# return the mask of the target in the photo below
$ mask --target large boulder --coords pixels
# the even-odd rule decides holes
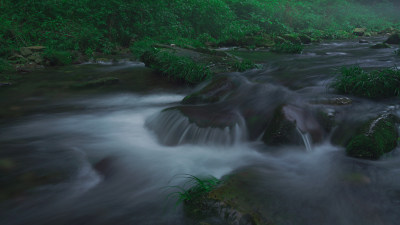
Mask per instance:
[[[276,109],[274,116],[272,120],[269,124],[262,138],[264,142],[268,145],[277,145],[296,144],[300,144],[304,143],[302,135],[310,135],[314,143],[321,141],[324,135],[324,129],[319,123],[314,115],[310,112],[302,108],[296,106],[290,105],[284,105]]]
[[[396,33],[389,36],[389,38],[383,43],[392,44],[400,44],[400,34],[398,33]]]

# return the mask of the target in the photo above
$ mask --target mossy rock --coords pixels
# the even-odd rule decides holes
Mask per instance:
[[[264,203],[257,199],[245,190],[248,188],[246,180],[258,178],[258,176],[250,171],[245,171],[226,176],[221,179],[221,183],[208,193],[192,200],[184,202],[184,212],[191,218],[204,220],[211,217],[215,218],[218,217],[227,224],[250,225],[265,225],[270,224],[268,220],[264,218],[262,214],[258,212],[257,208]]]
[[[361,127],[359,134],[355,135],[346,146],[346,152],[349,156],[358,158],[369,159],[379,159],[382,155],[391,151],[396,147],[398,135],[396,123],[398,122],[398,118],[391,114],[384,114],[375,119],[368,122]]]
[[[184,98],[181,103],[184,104],[194,104],[213,103],[218,102],[227,97],[235,90],[240,86],[243,81],[236,76],[226,75],[220,75],[213,78],[205,87],[200,90],[189,95]]]
[[[359,36],[364,36],[365,32],[366,32],[366,28],[356,28],[353,30],[353,34]]]
[[[376,49],[391,48],[388,44],[384,43],[379,43],[377,44],[372,46],[369,48]]]
[[[389,38],[383,43],[392,44],[400,44],[400,34],[398,33],[396,33],[389,36]]]

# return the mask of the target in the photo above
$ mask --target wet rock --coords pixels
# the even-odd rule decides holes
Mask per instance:
[[[27,59],[23,56],[19,54],[14,54],[8,58],[8,59],[12,61],[23,62],[21,63],[27,62]]]
[[[156,134],[160,143],[168,146],[172,146],[189,143],[196,144],[231,145],[235,143],[246,139],[246,131],[244,122],[241,116],[236,112],[234,110],[221,108],[215,105],[213,106],[180,106],[166,109],[159,114],[152,118],[149,118],[146,122],[146,126]]]
[[[349,156],[358,158],[369,159],[379,159],[382,155],[391,151],[396,147],[398,135],[396,123],[400,120],[397,117],[391,114],[384,114],[364,124],[359,131],[357,135],[353,136],[349,142],[346,147],[346,152]]]
[[[235,90],[240,86],[243,81],[239,76],[224,75],[220,75],[215,77],[202,89],[187,96],[182,100],[182,104],[192,104],[213,103],[218,102],[224,99],[230,95]]]
[[[34,53],[28,57],[28,61],[29,60],[37,64],[42,64],[44,60],[42,56],[40,56],[42,55],[38,53]]]
[[[312,41],[311,37],[309,37],[309,36],[305,34],[301,34],[300,36],[299,34],[299,38],[301,41],[301,43],[306,44],[310,44]]]
[[[13,84],[11,83],[1,83],[0,81],[0,87],[5,87],[10,86]]]
[[[353,30],[353,34],[359,36],[363,36],[365,34],[366,30],[366,28],[356,28]]]
[[[360,38],[359,43],[364,44],[365,43],[369,43],[369,41],[362,39],[361,40]]]
[[[31,55],[33,53],[29,48],[25,47],[21,47],[20,50],[21,55],[25,57]]]
[[[369,48],[376,49],[391,48],[388,44],[384,43],[379,43],[377,44],[372,46]]]
[[[303,139],[299,133],[307,134],[311,135],[312,141],[315,143],[321,141],[324,134],[323,128],[318,122],[312,113],[298,107],[290,105],[286,105],[276,109],[274,116],[272,120],[269,124],[263,136],[262,140],[268,145],[274,145],[295,144],[300,145],[303,143]]]
[[[43,51],[47,48],[44,46],[32,46],[28,47],[25,47],[34,52],[38,52]]]
[[[392,44],[400,44],[400,33],[396,33],[389,36],[389,38],[383,43]]]
[[[310,102],[313,104],[317,104],[334,105],[347,105],[352,104],[352,99],[351,99],[347,97],[336,97],[332,98],[321,99],[315,100]]]
[[[16,71],[21,72],[30,72],[34,71],[38,69],[41,69],[45,68],[41,65],[39,65],[33,62],[31,62],[26,64],[20,65],[16,65]]]

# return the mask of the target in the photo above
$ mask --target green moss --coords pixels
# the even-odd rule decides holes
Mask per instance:
[[[7,60],[0,58],[0,73],[5,72],[12,70],[12,67]]]
[[[71,52],[65,51],[60,51],[51,49],[47,49],[43,54],[43,57],[47,60],[49,61],[50,65],[57,66],[67,65],[72,64],[73,59],[73,55]]]
[[[204,64],[194,62],[190,57],[178,56],[170,52],[166,51],[162,51],[155,49],[145,52],[141,57],[141,59],[147,66],[156,70],[175,80],[179,80],[184,81],[190,84],[195,84],[207,80],[211,78],[212,74],[208,68]]]
[[[361,129],[362,133],[357,135],[352,138],[346,147],[346,152],[349,156],[366,159],[377,159],[384,154],[390,152],[396,147],[398,134],[396,124],[396,118],[392,115],[384,115],[369,122]]]
[[[247,70],[256,68],[257,67],[252,61],[248,60],[244,60],[240,61],[237,61],[233,63],[232,64],[232,68],[236,71],[243,72]]]
[[[367,72],[358,66],[348,68],[344,67],[340,69],[341,75],[337,77],[331,86],[341,93],[351,94],[364,97],[375,98],[398,96],[400,95],[400,70],[396,68],[389,68]]]
[[[300,54],[303,50],[303,46],[300,44],[286,43],[282,43],[280,44],[275,44],[271,49],[272,52],[279,53],[289,53]]]

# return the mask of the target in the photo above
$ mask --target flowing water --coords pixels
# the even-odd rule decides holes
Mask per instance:
[[[268,214],[277,218],[276,224],[327,224],[344,225],[369,224],[396,225],[400,219],[400,159],[397,150],[378,161],[359,160],[346,157],[343,148],[330,144],[329,134],[322,143],[313,145],[308,134],[299,129],[303,144],[295,146],[269,147],[264,145],[257,138],[251,141],[241,116],[236,113],[225,117],[238,122],[224,128],[198,128],[185,117],[163,110],[177,105],[190,90],[164,85],[154,84],[155,91],[145,91],[141,88],[125,91],[115,91],[105,94],[91,94],[63,97],[42,101],[22,115],[4,117],[0,124],[0,163],[2,192],[7,193],[13,197],[0,202],[0,225],[55,224],[191,224],[182,211],[182,205],[175,206],[176,196],[168,194],[176,190],[171,186],[183,184],[185,175],[212,175],[218,178],[242,168],[251,168],[258,171],[262,178],[254,181],[249,190],[269,202]],[[357,64],[363,67],[373,68],[396,66],[400,61],[393,53],[393,49],[372,50],[368,48],[369,44],[360,44],[356,41],[342,41],[309,46],[302,55],[265,56],[263,69],[234,74],[250,84],[258,84],[238,93],[239,97],[224,103],[224,108],[235,108],[237,101],[244,101],[248,104],[261,105],[286,99],[296,102],[315,100],[336,95],[327,86],[340,66]],[[398,99],[390,99],[378,102],[354,98],[355,104],[344,106],[347,110],[343,117],[354,120],[388,110],[400,115]],[[122,65],[80,65],[88,71],[138,74],[142,65],[126,63]],[[266,99],[264,89],[275,88],[273,99]],[[240,100],[241,95],[246,95],[245,100]],[[24,186],[32,187],[25,191]]]

